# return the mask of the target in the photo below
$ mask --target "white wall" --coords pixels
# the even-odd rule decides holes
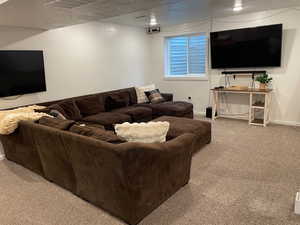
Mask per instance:
[[[175,93],[175,99],[186,100],[188,96],[191,96],[197,112],[204,112],[205,108],[209,105],[209,88],[212,87],[222,85],[224,82],[219,70],[209,70],[208,73],[211,81],[167,81],[163,79],[164,75],[164,37],[168,36],[193,33],[202,32],[206,32],[240,28],[280,23],[282,23],[284,28],[282,63],[282,67],[274,69],[266,69],[274,79],[273,84],[274,89],[271,118],[273,121],[291,124],[300,123],[300,105],[297,104],[300,97],[300,93],[299,89],[300,83],[300,65],[299,61],[300,53],[300,11],[293,9],[282,9],[264,12],[214,19],[212,23],[209,21],[201,21],[194,23],[164,28],[162,34],[153,35],[151,39],[152,59],[152,72],[146,81],[156,83],[165,91],[170,91]],[[247,98],[237,98],[233,96],[228,96],[227,101],[230,103],[227,112],[232,113],[243,113],[247,112],[246,104],[248,104]],[[241,84],[248,85],[251,78],[241,78],[232,84]],[[244,103],[245,107],[239,105],[234,103]]]
[[[148,38],[143,29],[125,26],[95,22],[78,25],[47,31],[16,28],[0,27],[0,48],[11,50],[44,50],[46,79],[47,85],[47,92],[36,93],[22,96],[15,100],[0,99],[0,109],[58,99],[69,97],[77,96],[109,90],[128,87],[138,84],[144,84],[144,78],[148,70],[149,55],[148,46]]]
[[[209,32],[209,23],[205,22],[206,23],[185,24],[177,26],[163,27],[163,33],[157,34],[150,36],[151,42],[151,55],[152,71],[150,75],[147,79],[147,83],[155,83],[160,88],[162,92],[167,92],[174,93],[175,100],[183,100],[188,101],[188,97],[192,97],[192,103],[194,103],[196,113],[197,112],[202,112],[207,106],[209,99],[209,84],[208,80],[204,81],[195,80],[189,81],[172,81],[164,79],[164,71],[165,65],[164,61],[165,55],[164,56],[165,42],[165,37],[177,35],[205,32]]]
[[[0,49],[15,50],[44,50],[45,66],[47,88],[47,92],[38,93],[25,95],[13,100],[15,98],[0,98],[0,109],[54,100],[69,97],[77,96],[94,93],[115,89],[124,88],[136,85],[144,84],[144,78],[148,72],[149,58],[148,44],[149,40],[143,29],[125,26],[94,22],[85,24],[47,31],[31,29],[6,27],[0,27]],[[2,158],[3,148],[0,141],[0,159]]]

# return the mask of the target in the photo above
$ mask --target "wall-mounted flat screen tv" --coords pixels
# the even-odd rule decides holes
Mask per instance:
[[[38,92],[46,91],[46,87],[44,65],[43,51],[0,51],[0,97],[3,97],[19,95]]]
[[[239,68],[262,67],[281,67],[282,35],[282,24],[277,24],[275,25],[264,26],[251,28],[232,30],[217,32],[213,32],[210,34],[211,48],[211,65],[213,69]]]

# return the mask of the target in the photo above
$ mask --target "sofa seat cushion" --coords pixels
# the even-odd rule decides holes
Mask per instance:
[[[171,102],[169,101],[170,102],[166,102],[155,104],[138,104],[134,106],[138,107],[142,106],[144,107],[148,107],[152,109],[154,118],[155,117],[167,115],[165,116],[173,116],[182,117],[189,113],[193,112],[193,104],[191,103],[180,101]]]
[[[168,132],[167,137],[168,140],[173,139],[177,137],[186,133],[191,133],[195,135],[195,140],[193,145],[194,152],[198,150],[203,146],[206,144],[210,143],[211,139],[211,123],[206,121],[197,120],[186,118],[182,118],[166,116],[162,116],[153,120],[155,122],[161,121],[162,122],[169,122],[170,124],[170,128]]]
[[[103,112],[91,116],[85,117],[81,121],[96,123],[103,125],[106,129],[108,129],[112,130],[115,124],[123,123],[126,122],[130,122],[132,121],[130,116],[129,115],[113,112]]]
[[[114,132],[110,131],[106,131],[106,130],[93,127],[77,125],[73,125],[70,129],[69,131],[70,131],[77,134],[93,138],[103,141],[111,143],[115,143],[115,144],[127,142],[125,140],[117,136]]]
[[[149,120],[153,119],[152,118],[152,109],[148,107],[140,107],[128,106],[130,107],[126,107],[118,109],[113,110],[112,112],[125,114],[130,116],[133,122],[139,122]]]
[[[98,123],[92,122],[81,121],[77,121],[76,124],[78,125],[91,127],[105,130],[105,127],[102,125]]]
[[[68,120],[56,118],[47,117],[43,117],[37,122],[42,125],[47,126],[61,130],[68,130],[74,123],[75,125],[75,121],[71,120]]]

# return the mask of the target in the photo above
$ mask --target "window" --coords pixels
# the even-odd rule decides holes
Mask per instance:
[[[170,37],[166,39],[166,59],[167,63],[166,64],[167,68],[166,69],[166,77],[198,77],[206,75],[206,69],[207,65],[206,61],[207,57],[207,37],[204,35],[197,35],[179,36],[174,37]]]

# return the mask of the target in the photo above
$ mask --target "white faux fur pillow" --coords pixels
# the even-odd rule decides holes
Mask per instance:
[[[0,121],[6,116],[13,113],[21,113],[30,112],[34,112],[34,110],[47,108],[45,106],[33,105],[30,106],[17,108],[12,110],[6,110],[0,111]]]
[[[19,122],[25,120],[30,121],[34,121],[38,120],[42,117],[44,116],[51,117],[51,116],[45,113],[29,112],[21,112],[17,113],[13,113],[6,116],[2,119],[0,121],[0,134],[4,135],[8,135],[12,133],[17,129],[18,125]]]
[[[43,106],[33,105],[31,106],[23,107],[12,110],[8,110],[0,111],[0,134],[5,135],[7,135],[13,133],[18,126],[19,121],[23,120],[27,120],[34,121],[39,119],[44,116],[48,116],[51,117],[50,115],[43,113],[38,113],[33,110],[38,109],[42,109],[47,108]]]
[[[135,123],[131,124],[127,122],[126,123],[120,124],[115,125],[115,130],[118,136],[123,138],[129,142],[141,142],[146,143],[165,142],[166,140],[166,136],[170,126],[169,122],[157,122],[139,123]]]
[[[137,103],[145,103],[149,101],[146,95],[145,94],[146,91],[151,91],[156,89],[155,85],[153,84],[151,84],[151,85],[139,87],[135,87],[137,96]]]

